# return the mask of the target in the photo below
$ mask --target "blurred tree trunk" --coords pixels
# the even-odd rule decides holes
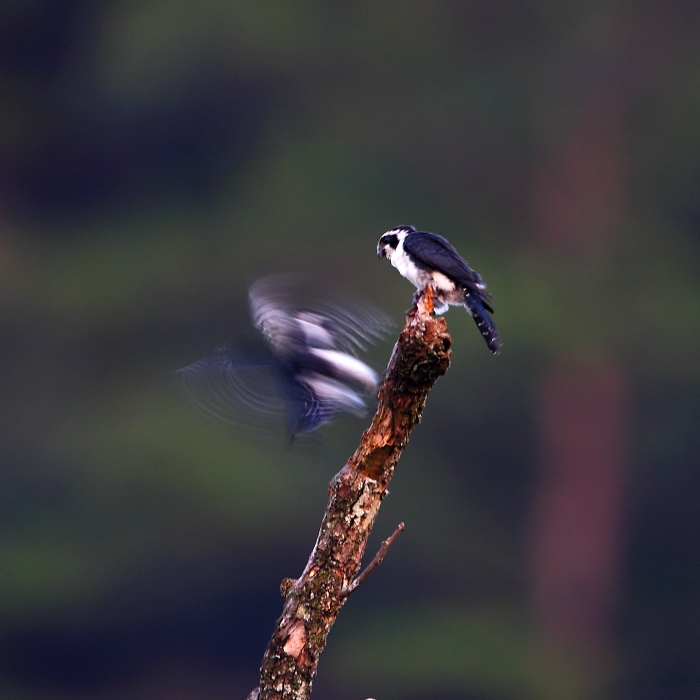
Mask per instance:
[[[610,649],[619,599],[624,529],[624,504],[628,448],[629,395],[625,372],[608,360],[593,362],[568,362],[550,372],[543,382],[540,398],[542,440],[541,473],[533,504],[532,541],[533,591],[536,616],[542,631],[549,640],[579,651]]]
[[[619,597],[625,512],[625,487],[629,457],[630,388],[625,369],[609,354],[599,350],[606,345],[606,329],[601,322],[591,340],[591,360],[581,359],[587,352],[563,356],[547,370],[540,384],[538,409],[541,429],[541,468],[532,503],[531,568],[535,614],[544,636],[555,644],[563,644],[576,651],[610,650]],[[603,65],[582,46],[566,57],[588,72],[588,80],[562,90],[550,106],[563,128],[555,135],[542,132],[544,162],[534,176],[533,203],[533,232],[541,254],[550,258],[550,263],[587,277],[593,297],[595,281],[606,269],[626,214],[628,183],[628,159],[625,147],[625,117],[650,79],[648,61],[636,60],[642,45],[616,46]],[[616,17],[603,12],[598,21],[615,25]]]

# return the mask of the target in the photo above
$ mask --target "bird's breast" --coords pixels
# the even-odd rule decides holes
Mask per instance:
[[[391,257],[391,264],[398,270],[400,274],[418,288],[424,287],[428,280],[424,271],[420,270],[412,261],[404,249],[402,239]]]

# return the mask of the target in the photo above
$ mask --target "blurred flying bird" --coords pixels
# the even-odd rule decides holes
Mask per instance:
[[[393,266],[420,291],[431,285],[434,292],[435,313],[444,314],[451,304],[463,306],[473,318],[490,351],[494,354],[500,353],[501,342],[497,331],[489,315],[493,310],[490,304],[491,295],[486,291],[486,286],[479,274],[473,270],[445,238],[429,232],[417,231],[413,226],[403,225],[389,230],[381,236],[377,248],[377,256],[388,258]]]
[[[297,305],[294,297],[299,296],[298,280],[285,276],[263,278],[250,287],[248,297],[253,324],[265,339],[265,344],[254,349],[243,349],[241,344],[218,348],[214,355],[202,359],[178,371],[186,393],[203,412],[220,422],[245,426],[268,433],[283,421],[289,438],[313,431],[345,413],[362,416],[367,408],[367,398],[377,386],[378,376],[373,370],[353,354],[381,338],[392,324],[382,313],[366,304],[346,298],[307,305]]]

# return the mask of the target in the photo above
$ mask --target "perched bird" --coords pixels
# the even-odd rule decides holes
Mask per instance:
[[[394,228],[383,234],[378,242],[377,256],[388,258],[393,266],[421,292],[430,284],[434,292],[435,314],[445,313],[451,304],[464,306],[473,319],[492,353],[500,353],[501,342],[497,331],[489,315],[493,310],[490,304],[491,297],[480,275],[474,271],[445,238],[429,232],[417,231],[413,226],[403,225]]]
[[[385,316],[372,307],[345,299],[337,302],[325,301],[311,306],[295,304],[294,297],[298,296],[297,281],[287,276],[266,277],[249,288],[249,305],[253,323],[266,342],[262,347],[242,349],[242,343],[220,348],[213,354],[177,371],[187,394],[205,413],[221,422],[239,425],[268,434],[283,423],[291,441],[297,435],[313,431],[344,413],[363,415],[367,407],[366,400],[377,385],[377,373],[353,354],[382,336],[391,324]]]

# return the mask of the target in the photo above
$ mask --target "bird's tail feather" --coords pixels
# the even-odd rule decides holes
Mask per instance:
[[[499,354],[502,343],[497,330],[490,317],[484,307],[484,305],[473,293],[467,292],[465,295],[465,300],[467,307],[477,326],[489,349],[495,355]]]

